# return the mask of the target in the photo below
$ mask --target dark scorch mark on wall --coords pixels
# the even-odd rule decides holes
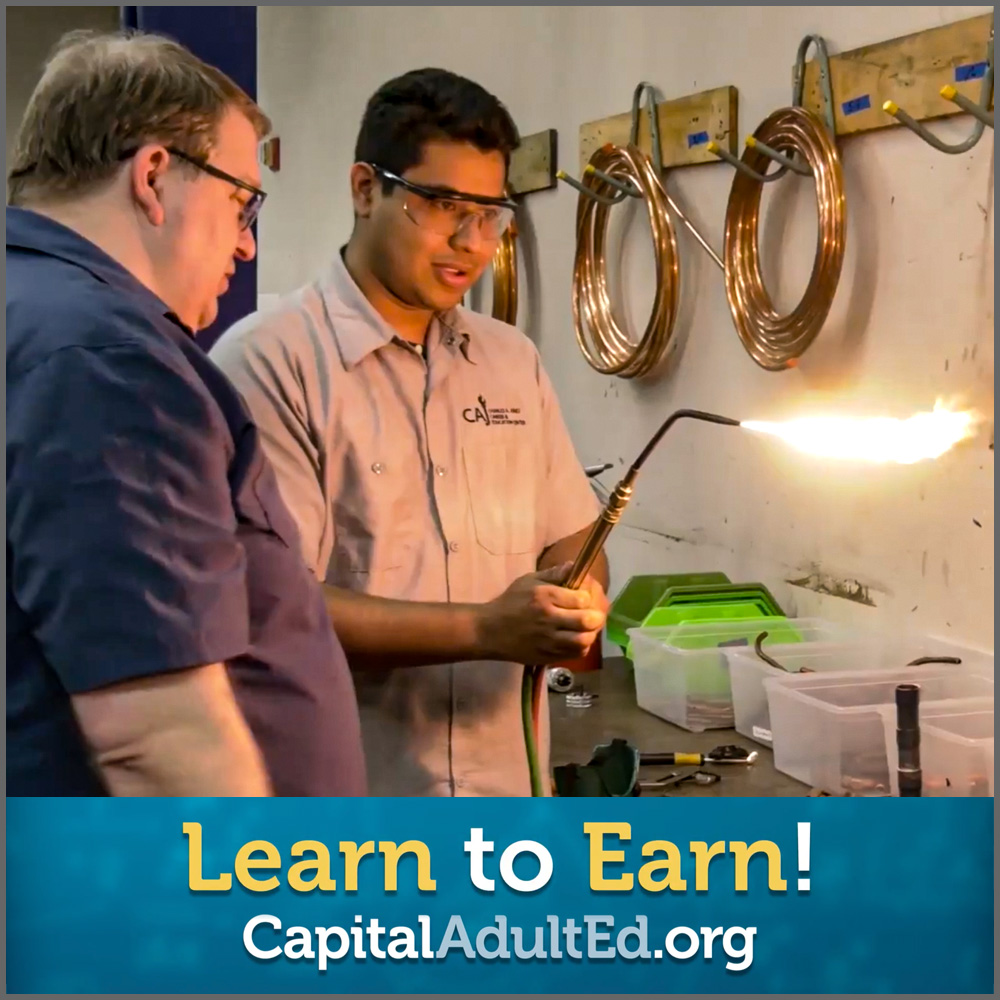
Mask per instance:
[[[816,571],[804,577],[793,579],[786,579],[786,583],[792,586],[803,588],[818,593],[851,601],[860,604],[872,607],[877,607],[871,596],[870,588],[856,580],[836,577]]]

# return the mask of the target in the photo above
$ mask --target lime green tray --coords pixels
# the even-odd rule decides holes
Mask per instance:
[[[608,639],[624,650],[629,646],[627,630],[642,625],[646,617],[652,609],[658,606],[664,593],[673,588],[708,588],[731,583],[725,573],[718,572],[705,572],[701,573],[638,575],[631,577],[622,588],[610,607],[606,626]]]

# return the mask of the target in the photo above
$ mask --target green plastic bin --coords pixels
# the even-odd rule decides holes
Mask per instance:
[[[740,646],[752,648],[758,635],[765,630],[768,634],[766,646],[798,644],[803,641],[801,632],[786,616],[765,616],[758,618],[725,622],[705,622],[705,630],[693,628],[675,629],[663,636],[663,641],[674,648],[686,650]]]
[[[685,587],[710,587],[730,584],[727,574],[719,572],[704,572],[702,573],[644,575],[633,576],[626,582],[609,608],[606,626],[607,638],[625,651],[629,644],[627,630],[641,625],[650,611],[658,605],[663,594],[672,588]]]
[[[767,614],[773,616],[784,616],[784,611],[767,588],[763,584],[756,582],[747,583],[701,586],[674,586],[665,591],[657,602],[656,607],[673,606],[681,604],[734,603],[746,601],[759,601]]]
[[[642,628],[655,628],[701,621],[707,622],[736,621],[769,617],[765,608],[758,602],[747,601],[727,604],[686,604],[653,608],[642,623]]]
[[[661,629],[676,625],[694,625],[700,623],[711,625],[728,622],[768,620],[773,621],[786,621],[783,617],[773,616],[763,602],[748,602],[728,604],[680,605],[653,608],[641,624],[642,629]],[[628,659],[632,659],[631,641],[624,653]]]

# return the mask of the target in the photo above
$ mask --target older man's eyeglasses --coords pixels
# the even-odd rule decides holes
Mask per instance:
[[[171,147],[166,147],[171,154],[187,162],[208,175],[227,182],[242,190],[250,193],[251,197],[242,205],[239,218],[241,229],[248,229],[254,222],[258,216],[266,196],[264,191],[228,173],[200,158],[192,156],[178,149]]]
[[[375,173],[392,184],[400,186],[406,194],[403,204],[404,213],[417,225],[443,236],[452,237],[469,225],[476,226],[482,239],[489,241],[498,241],[509,227],[514,217],[516,203],[506,198],[493,198],[416,184],[374,164],[369,164]]]
[[[164,147],[171,154],[209,175],[233,185],[240,190],[248,192],[251,197],[240,206],[239,222],[242,230],[248,229],[254,222],[258,216],[266,196],[266,192],[232,175],[209,163],[202,158],[193,156],[176,147]],[[121,154],[120,159],[125,160],[135,155],[138,149],[132,149]]]

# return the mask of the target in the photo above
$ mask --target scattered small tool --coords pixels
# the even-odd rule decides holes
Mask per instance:
[[[640,794],[648,792],[663,792],[688,782],[700,785],[710,785],[721,781],[721,776],[707,771],[696,770],[696,771],[684,773],[674,772],[658,779],[639,781],[637,785]]]
[[[639,762],[641,766],[658,765],[676,766],[681,765],[690,765],[701,766],[707,764],[753,764],[759,756],[758,751],[751,750],[735,745],[718,746],[707,753],[689,753],[677,752],[655,753],[641,753]]]
[[[572,672],[564,667],[552,667],[547,670],[547,682],[549,690],[559,693],[564,693],[572,690],[575,685],[575,679]]]
[[[898,756],[898,785],[900,797],[920,797],[922,793],[922,774],[920,752],[920,736],[919,713],[920,687],[916,684],[901,684],[896,687],[895,698],[897,713],[897,727],[896,736]]]

